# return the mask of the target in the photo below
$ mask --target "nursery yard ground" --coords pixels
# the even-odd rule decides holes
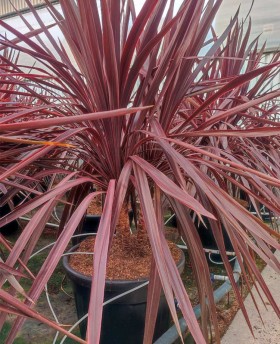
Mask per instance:
[[[65,325],[66,329],[71,327],[77,320],[75,309],[75,304],[70,283],[66,276],[61,263],[60,263],[49,281],[47,288],[51,304],[59,322]],[[53,343],[56,331],[39,322],[27,319],[24,325],[13,344],[49,344]],[[224,333],[231,322],[239,307],[232,292],[230,292],[217,306],[217,311],[221,335]],[[193,273],[188,255],[185,251],[186,259],[185,269],[182,278],[192,303],[196,305],[198,301],[197,289],[194,280]],[[40,298],[36,306],[36,310],[50,319],[54,319],[53,315],[50,309],[45,293]],[[30,260],[28,266],[33,273],[37,273],[48,253],[50,249],[47,249]],[[40,239],[36,248],[38,250],[46,246],[55,240],[55,231],[48,229]],[[13,317],[11,316],[2,330],[0,336],[0,343],[4,343],[6,337],[9,331]],[[220,275],[225,275],[225,271],[222,265],[210,265],[210,272]],[[22,278],[21,283],[27,291],[31,285],[30,281]],[[12,243],[18,237],[19,232],[8,238]],[[170,228],[168,229],[170,236],[175,240],[179,240],[173,235],[174,229]],[[224,282],[217,281],[213,283],[213,289],[215,289]],[[70,339],[66,339],[65,344],[73,344],[77,342]],[[242,292],[244,297],[248,294],[245,287],[241,286]],[[185,341],[187,343],[192,343],[192,339],[187,335]],[[264,266],[263,262],[259,260],[258,264],[261,270]],[[59,343],[62,337],[60,334],[56,342]],[[79,330],[73,332],[79,336]],[[10,286],[5,285],[6,289]]]

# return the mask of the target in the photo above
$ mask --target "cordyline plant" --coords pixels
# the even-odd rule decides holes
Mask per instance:
[[[222,225],[228,233],[246,282],[257,281],[277,314],[279,310],[255,263],[253,252],[279,272],[279,264],[272,252],[273,247],[279,250],[278,235],[235,200],[241,192],[258,212],[261,203],[277,216],[280,212],[279,201],[280,172],[278,99],[280,90],[268,87],[279,68],[278,54],[274,56],[269,64],[262,64],[263,47],[258,49],[257,40],[249,43],[250,27],[245,31],[235,15],[223,33],[217,37],[211,25],[222,1],[184,0],[178,10],[174,11],[174,1],[147,0],[137,16],[132,0],[76,1],[60,0],[61,10],[46,1],[54,22],[47,26],[30,3],[26,1],[38,24],[35,29],[25,20],[29,31],[23,34],[1,20],[1,25],[12,34],[12,38],[1,37],[1,51],[11,49],[34,58],[38,62],[31,66],[22,66],[4,53],[1,58],[1,206],[20,192],[32,196],[0,220],[0,227],[35,209],[35,214],[12,247],[2,235],[1,242],[10,253],[1,267],[1,286],[8,275],[21,283],[22,274],[32,279],[32,286],[25,292],[26,298],[23,302],[18,299],[14,288],[0,291],[1,304],[0,327],[9,313],[16,315],[5,343],[12,343],[27,316],[44,322],[81,343],[85,342],[32,309],[53,272],[92,199],[101,193],[106,194],[101,221],[97,235],[92,288],[87,343],[99,343],[107,255],[123,203],[129,200],[133,206],[138,199],[153,254],[153,268],[150,277],[144,343],[152,342],[160,288],[164,291],[175,325],[180,333],[174,302],[176,296],[189,329],[198,344],[208,340],[207,324],[212,323],[218,342],[219,338],[216,312],[208,266],[200,239],[193,221],[193,215],[208,219],[237,299],[249,326],[250,322],[225,251]],[[176,215],[182,236],[188,247],[202,311],[201,326],[197,322],[189,298],[170,253],[163,231],[163,216],[166,202]],[[65,205],[56,241],[37,275],[32,275],[28,268],[28,261],[54,208],[62,199]],[[51,35],[50,30],[55,24],[62,32],[66,42],[62,43]],[[50,181],[46,190],[41,186],[46,177]],[[100,191],[90,191],[93,184]]]

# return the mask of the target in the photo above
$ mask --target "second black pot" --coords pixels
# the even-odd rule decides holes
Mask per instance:
[[[0,233],[6,236],[12,235],[13,234],[19,229],[19,225],[16,219],[13,221],[5,225],[0,228]],[[8,203],[7,203],[2,206],[0,206],[0,217],[2,217],[10,213],[11,211],[11,209]],[[22,202],[23,198],[18,195],[15,195],[12,200],[15,207],[16,206]]]
[[[101,217],[101,215],[92,215],[88,214],[84,216],[83,222],[81,228],[81,234],[94,233],[96,234],[97,233]],[[77,237],[72,238],[72,242],[73,246],[76,245],[86,238],[86,236],[81,236]],[[133,219],[133,214],[132,210],[129,210],[128,213],[130,226],[132,225]]]
[[[218,249],[216,241],[212,230],[209,222],[208,218],[204,217],[203,218],[204,223],[205,221],[206,228],[202,222],[199,222],[198,218],[196,217],[194,224],[197,230],[204,248],[214,249],[216,250]],[[227,251],[232,251],[233,247],[229,237],[223,225],[222,226],[222,230],[224,242]],[[177,227],[177,223],[176,216],[175,214],[172,219],[168,224],[172,226]]]
[[[100,344],[142,344],[143,340],[144,332],[146,308],[147,294],[147,285],[114,301],[104,306],[103,312],[101,333]],[[63,257],[63,264],[68,276],[72,282],[75,298],[77,313],[79,319],[87,313],[89,305],[91,282],[91,278],[84,275],[72,269],[68,263],[68,256]],[[104,302],[142,284],[148,280],[146,279],[132,281],[112,280],[106,280],[104,298]],[[160,299],[160,303],[155,328],[154,341],[169,329],[171,318],[169,308],[163,293]],[[87,319],[80,324],[81,337],[85,339],[87,327]],[[182,273],[184,268],[185,258],[182,251],[180,262],[177,265],[179,272]],[[77,249],[78,244],[69,251],[72,252]]]
[[[101,217],[101,215],[89,215],[87,214],[84,218],[80,232],[80,234],[94,233],[98,233],[97,232]],[[86,236],[78,236],[80,237],[76,237],[72,238],[72,242],[73,246],[76,245],[86,238]]]

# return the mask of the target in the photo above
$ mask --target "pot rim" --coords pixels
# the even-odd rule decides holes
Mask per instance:
[[[91,284],[92,280],[92,276],[89,276],[85,275],[78,271],[73,269],[69,264],[68,259],[69,261],[69,255],[65,255],[67,256],[63,256],[62,261],[64,268],[72,278],[81,280],[85,283],[87,284]],[[146,282],[150,279],[147,277],[143,278],[141,278],[133,280],[119,279],[105,279],[105,285],[124,285],[128,284],[128,283],[136,286]],[[180,273],[182,273],[184,268],[185,262],[185,256],[183,251],[179,248],[178,248],[181,252],[181,256],[179,262],[176,264],[178,269]],[[67,253],[73,252],[74,251],[78,248],[79,244],[77,244],[67,251]]]

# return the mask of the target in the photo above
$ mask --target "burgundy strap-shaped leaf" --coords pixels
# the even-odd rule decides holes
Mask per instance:
[[[88,207],[91,201],[98,193],[94,192],[88,195],[81,203],[70,218],[63,231],[55,243],[48,255],[34,281],[27,295],[35,302],[37,301],[43,290],[45,285],[49,279],[57,265],[71,238],[74,232],[78,226]],[[16,333],[21,327],[25,319],[17,318],[14,323],[8,337],[6,341],[7,344],[12,343],[15,337]],[[27,301],[27,305],[31,304]],[[60,330],[61,328],[59,325],[58,327]]]
[[[214,130],[196,131],[185,133],[181,136],[190,137],[207,137],[211,136],[216,137],[220,137],[224,136],[229,137],[264,137],[278,135],[280,134],[280,126],[277,122],[273,124],[277,127],[270,127],[268,126],[255,129],[233,130]]]
[[[0,273],[5,275],[6,274],[27,278],[27,276],[21,272],[16,269],[11,267],[7,265],[3,262],[2,262],[0,258]]]
[[[94,273],[92,277],[92,282],[88,315],[87,338],[87,343],[92,344],[99,343],[101,327],[101,323],[103,310],[104,288],[105,286],[106,270],[108,251],[109,246],[111,218],[113,209],[113,204],[115,188],[115,181],[113,180],[109,183],[103,210],[95,242],[94,251]]]
[[[160,279],[154,258],[152,258],[150,275],[149,278],[147,301],[145,321],[145,326],[143,343],[148,344],[152,344],[154,332],[155,327],[156,323],[162,289]],[[154,202],[158,225],[159,227],[163,227],[163,219],[162,221],[163,216],[161,206],[162,206],[161,199],[160,189],[156,186],[155,193],[155,198]]]
[[[65,117],[52,118],[48,118],[41,120],[32,121],[24,122],[17,123],[5,124],[0,125],[0,131],[4,132],[21,129],[38,129],[45,128],[53,126],[73,124],[79,123],[90,120],[92,121],[101,119],[110,118],[121,116],[137,112],[146,109],[150,108],[150,106],[143,107],[131,108],[114,110],[99,112],[91,113],[80,115]]]
[[[162,290],[160,279],[159,275],[156,269],[156,264],[153,258],[151,265],[151,270],[149,278],[148,292],[147,297],[147,303],[145,321],[145,327],[143,343],[152,344],[153,340],[154,331],[157,317],[160,298]]]
[[[131,159],[139,165],[155,182],[165,193],[177,199],[182,203],[192,209],[201,214],[209,217],[214,218],[214,216],[203,208],[200,203],[180,188],[173,182],[161,172],[143,159],[137,156],[132,156]]]
[[[190,330],[196,342],[200,344],[205,344],[205,340],[202,334],[198,324],[191,304],[181,279],[175,263],[172,257],[162,232],[159,230],[147,179],[145,172],[140,167],[133,163],[135,175],[135,180],[137,184],[137,188],[139,195],[141,208],[143,213],[143,218],[149,237],[157,268],[166,299],[168,303],[173,320],[180,335],[181,332],[174,304],[173,291],[180,305],[182,312]]]

